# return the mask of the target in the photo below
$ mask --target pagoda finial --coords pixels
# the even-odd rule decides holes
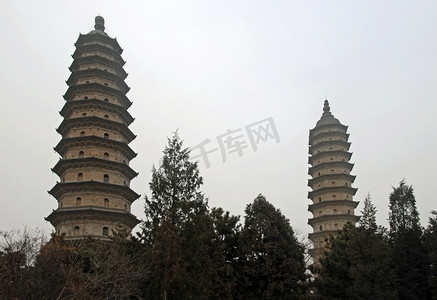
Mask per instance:
[[[96,30],[103,31],[105,30],[104,22],[104,18],[99,15],[95,17],[95,25],[94,27]]]
[[[330,108],[328,100],[325,98],[323,112],[324,110],[324,114],[328,114],[329,113],[330,115]]]

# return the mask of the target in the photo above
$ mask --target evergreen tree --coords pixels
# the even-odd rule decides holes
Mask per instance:
[[[237,276],[239,280],[237,293],[235,298],[240,299],[301,299],[305,293],[304,283],[306,279],[304,256],[304,248],[297,240],[288,220],[283,216],[281,212],[266,200],[264,196],[259,195],[252,204],[248,205],[245,211],[245,222],[240,241],[241,255],[239,259]]]
[[[203,182],[196,163],[189,161],[190,152],[188,148],[183,148],[183,143],[175,133],[164,150],[164,155],[162,163],[158,169],[152,168],[152,179],[149,186],[152,194],[150,198],[146,196],[146,202],[145,209],[146,219],[142,226],[143,228],[142,239],[151,251],[151,273],[146,287],[145,296],[154,299],[191,299],[228,298],[230,291],[222,281],[226,272],[223,247],[214,229],[213,221],[209,214],[207,201],[200,189]]]
[[[372,204],[370,193],[369,193],[366,197],[364,201],[364,208],[362,212],[361,211],[362,215],[359,221],[359,226],[368,229],[372,228],[376,228],[376,207]]]
[[[419,215],[417,210],[412,186],[406,185],[403,179],[397,188],[393,188],[393,192],[390,194],[389,217],[390,231],[393,253],[392,259],[397,278],[396,282],[399,299],[426,299],[430,296],[430,292],[427,282],[429,271],[427,254],[423,244],[422,229],[420,225]]]
[[[433,299],[437,299],[437,212],[432,210],[432,216],[429,220],[429,224],[426,230],[425,235],[425,247],[428,253],[430,269],[429,278],[428,282],[429,284]]]
[[[349,223],[341,230],[335,238],[331,237],[327,245],[328,249],[320,261],[320,270],[315,282],[317,294],[321,299],[396,299],[396,292],[394,288],[394,275],[391,264],[391,254],[387,236],[381,231],[376,229],[376,225],[369,228],[356,227]]]

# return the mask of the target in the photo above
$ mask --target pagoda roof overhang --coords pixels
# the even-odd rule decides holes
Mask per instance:
[[[323,187],[319,189],[308,192],[308,198],[311,199],[321,194],[336,192],[345,192],[345,191],[351,194],[351,195],[355,195],[358,189],[356,188],[349,187],[345,186],[335,186],[333,187]]]
[[[329,162],[321,163],[317,165],[310,167],[308,173],[310,176],[315,177],[314,174],[321,170],[322,170],[328,167],[331,168],[336,168],[341,167],[346,169],[350,171],[352,171],[354,164],[349,162],[343,161],[336,161],[334,162]]]
[[[117,122],[93,116],[86,117],[72,118],[68,119],[64,119],[61,124],[56,131],[64,137],[71,130],[75,128],[84,128],[94,126],[104,129],[111,130],[120,133],[126,140],[128,144],[136,137],[128,127],[128,126],[122,123]]]
[[[79,36],[75,44],[76,47],[92,42],[100,42],[104,44],[108,44],[112,46],[116,52],[120,55],[122,54],[123,50],[119,44],[116,38],[112,38],[106,35],[96,33],[92,32],[93,33],[85,34],[79,34]]]
[[[337,129],[340,131],[346,132],[348,128],[349,127],[340,123],[336,123],[338,124],[324,124],[316,126],[312,129],[310,129],[309,134],[310,136],[314,135],[317,131],[328,129],[328,128]]]
[[[320,159],[324,157],[328,157],[334,155],[340,155],[344,157],[348,162],[353,154],[350,152],[345,151],[341,150],[334,150],[332,151],[324,151],[313,155],[308,158],[308,163],[312,165],[315,160]]]
[[[89,167],[96,168],[104,170],[110,170],[118,172],[124,175],[130,180],[131,180],[139,174],[136,172],[126,164],[120,162],[103,159],[95,157],[83,157],[85,158],[64,159],[60,159],[56,165],[52,169],[60,178],[64,172],[69,169],[76,168],[85,168]]]
[[[137,155],[127,144],[116,140],[106,139],[102,137],[96,136],[78,136],[80,137],[63,138],[54,149],[58,153],[63,157],[67,150],[76,147],[82,147],[91,146],[106,149],[104,148],[114,149],[118,151],[124,155],[128,160],[134,159]]]
[[[323,132],[316,135],[310,135],[309,140],[309,145],[311,145],[312,146],[316,144],[313,144],[314,140],[322,138],[329,137],[333,138],[335,137],[340,138],[344,138],[346,142],[349,138],[349,134],[344,132],[337,131],[335,132]],[[332,139],[333,141],[335,140],[333,139]],[[320,143],[322,142],[321,140]]]
[[[349,214],[332,214],[328,215],[325,215],[313,218],[308,219],[308,224],[311,226],[318,223],[322,222],[331,221],[345,221],[353,223],[357,222],[360,218],[361,217]]]
[[[126,124],[128,126],[135,120],[129,113],[125,108],[119,105],[93,98],[93,99],[74,100],[70,100],[66,102],[66,103],[60,112],[60,115],[65,118],[69,118],[72,114],[74,112],[81,109],[95,109],[102,110],[117,114]]]
[[[72,100],[73,96],[77,93],[93,93],[93,92],[112,95],[118,99],[123,107],[127,109],[133,104],[122,91],[97,83],[93,82],[93,83],[82,84],[78,85],[70,86],[67,90],[63,97],[67,101]]]
[[[48,193],[58,200],[64,195],[68,193],[77,193],[85,191],[96,192],[108,193],[118,195],[122,197],[131,203],[132,203],[141,196],[135,192],[129,187],[124,185],[120,185],[111,183],[106,183],[98,181],[76,181],[72,182],[57,182],[56,184]]]
[[[125,71],[120,63],[109,59],[108,58],[96,55],[90,55],[92,56],[87,56],[75,58],[73,62],[70,66],[69,69],[71,72],[78,71],[81,64],[86,64],[96,63],[113,68],[122,79],[126,78],[128,74]]]
[[[100,69],[88,69],[86,70],[81,70],[73,71],[70,76],[68,80],[65,82],[70,86],[74,86],[78,79],[84,78],[95,77],[106,79],[110,81],[116,82],[118,86],[119,86],[122,93],[126,94],[130,89],[130,88],[125,82],[123,78],[116,74],[111,73]]]
[[[342,229],[340,227],[339,230],[326,230],[310,233],[309,232],[308,237],[311,241],[318,240],[321,238],[323,238],[326,242],[331,236],[335,237],[338,232],[338,231]],[[315,251],[321,251],[325,248],[321,247],[315,247],[317,248],[310,249],[308,250]]]
[[[308,212],[309,210],[312,214],[313,212],[313,211],[318,209],[330,206],[347,206],[351,208],[356,208],[359,203],[360,202],[349,200],[324,200],[326,201],[317,202],[313,204],[308,205]]]
[[[326,174],[318,176],[308,180],[308,186],[312,187],[311,186],[318,183],[319,182],[329,179],[334,179],[338,180],[339,179],[346,179],[353,183],[356,177],[356,175],[352,175],[344,173],[336,173],[334,174]]]
[[[78,45],[77,44],[76,49],[72,56],[74,60],[75,59],[82,57],[84,53],[91,52],[101,52],[111,56],[116,61],[121,65],[124,66],[126,62],[123,59],[117,51],[100,43],[94,43],[96,44],[92,44]]]
[[[75,207],[71,207],[59,208],[53,211],[45,220],[50,222],[55,227],[62,223],[70,221],[89,220],[101,220],[105,221],[109,223],[119,223],[131,228],[135,227],[140,221],[131,213],[121,209],[116,209],[103,207],[93,206],[79,206]]]
[[[312,155],[316,154],[317,149],[324,147],[331,146],[342,146],[344,147],[344,151],[348,151],[350,149],[351,143],[340,140],[332,140],[330,141],[322,141],[319,143],[309,146],[308,154]]]

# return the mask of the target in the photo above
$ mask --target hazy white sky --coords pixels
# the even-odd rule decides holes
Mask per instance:
[[[39,227],[49,233],[53,227],[43,219],[56,207],[56,200],[47,194],[58,179],[50,170],[60,157],[52,149],[61,139],[55,130],[62,120],[58,113],[62,106],[75,42],[79,34],[92,31],[95,16],[100,14],[105,18],[106,32],[117,39],[124,50],[125,69],[129,74],[126,82],[132,88],[128,95],[133,104],[129,111],[137,120],[129,127],[138,136],[130,146],[139,154],[130,164],[140,174],[130,186],[143,196],[133,205],[133,214],[143,219],[144,193],[149,194],[148,186],[152,165],[158,163],[167,138],[178,128],[186,146],[195,146],[210,138],[208,149],[220,148],[216,138],[232,130],[240,129],[247,146],[241,156],[229,152],[224,163],[219,149],[209,155],[210,167],[199,164],[205,182],[204,189],[211,207],[220,206],[234,214],[243,215],[245,206],[261,193],[290,219],[292,226],[303,236],[312,230],[306,221],[312,215],[307,211],[308,134],[322,114],[323,100],[328,97],[333,115],[349,127],[354,175],[358,176],[353,186],[359,189],[355,199],[361,202],[369,191],[378,209],[378,224],[387,225],[389,194],[402,178],[414,186],[418,209],[425,226],[431,210],[436,209],[434,186],[437,167],[436,153],[437,107],[437,1],[120,1],[5,1],[0,4],[1,63],[0,138],[1,197],[0,231],[22,226]],[[256,151],[250,146],[244,127],[271,117],[280,139],[279,143],[272,139],[260,143]]]

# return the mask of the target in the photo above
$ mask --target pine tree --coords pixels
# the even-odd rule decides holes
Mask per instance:
[[[225,273],[225,261],[223,251],[223,246],[214,230],[213,222],[209,215],[207,200],[200,189],[203,182],[196,163],[189,161],[190,153],[189,148],[183,148],[183,144],[176,132],[164,149],[164,155],[162,163],[159,167],[152,170],[152,178],[150,183],[151,197],[146,197],[145,213],[146,219],[142,226],[143,228],[142,239],[150,250],[152,264],[146,294],[148,298],[157,299],[189,299],[226,298],[231,290],[223,286],[218,288]]]
[[[361,211],[362,215],[359,221],[359,226],[367,229],[371,228],[375,228],[375,230],[377,226],[376,223],[376,211],[377,213],[376,207],[372,204],[370,193],[366,196],[366,197],[364,201],[364,208],[362,212]]]
[[[393,264],[397,277],[397,282],[396,282],[399,299],[426,299],[430,296],[430,292],[427,282],[429,271],[427,254],[423,244],[423,234],[419,218],[412,186],[406,185],[403,179],[397,188],[393,188],[393,192],[390,194],[389,215],[390,233],[393,252]]]
[[[394,291],[394,273],[392,270],[389,244],[387,236],[383,232],[376,230],[376,225],[369,228],[360,227],[356,227],[351,224],[347,224],[338,234],[335,238],[331,237],[327,245],[329,250],[325,254],[320,261],[320,270],[315,282],[316,289],[319,297],[325,299],[396,299],[396,294]]]
[[[433,299],[437,299],[437,212],[432,210],[432,216],[429,220],[429,224],[425,232],[425,247],[427,251],[430,265],[430,272],[428,281],[432,295]]]
[[[288,220],[283,216],[281,212],[266,200],[264,196],[260,195],[253,202],[246,207],[245,221],[240,240],[241,253],[238,266],[238,290],[235,298],[240,299],[300,299],[305,293],[305,287],[304,283],[306,279],[304,256],[304,248],[297,240]]]

